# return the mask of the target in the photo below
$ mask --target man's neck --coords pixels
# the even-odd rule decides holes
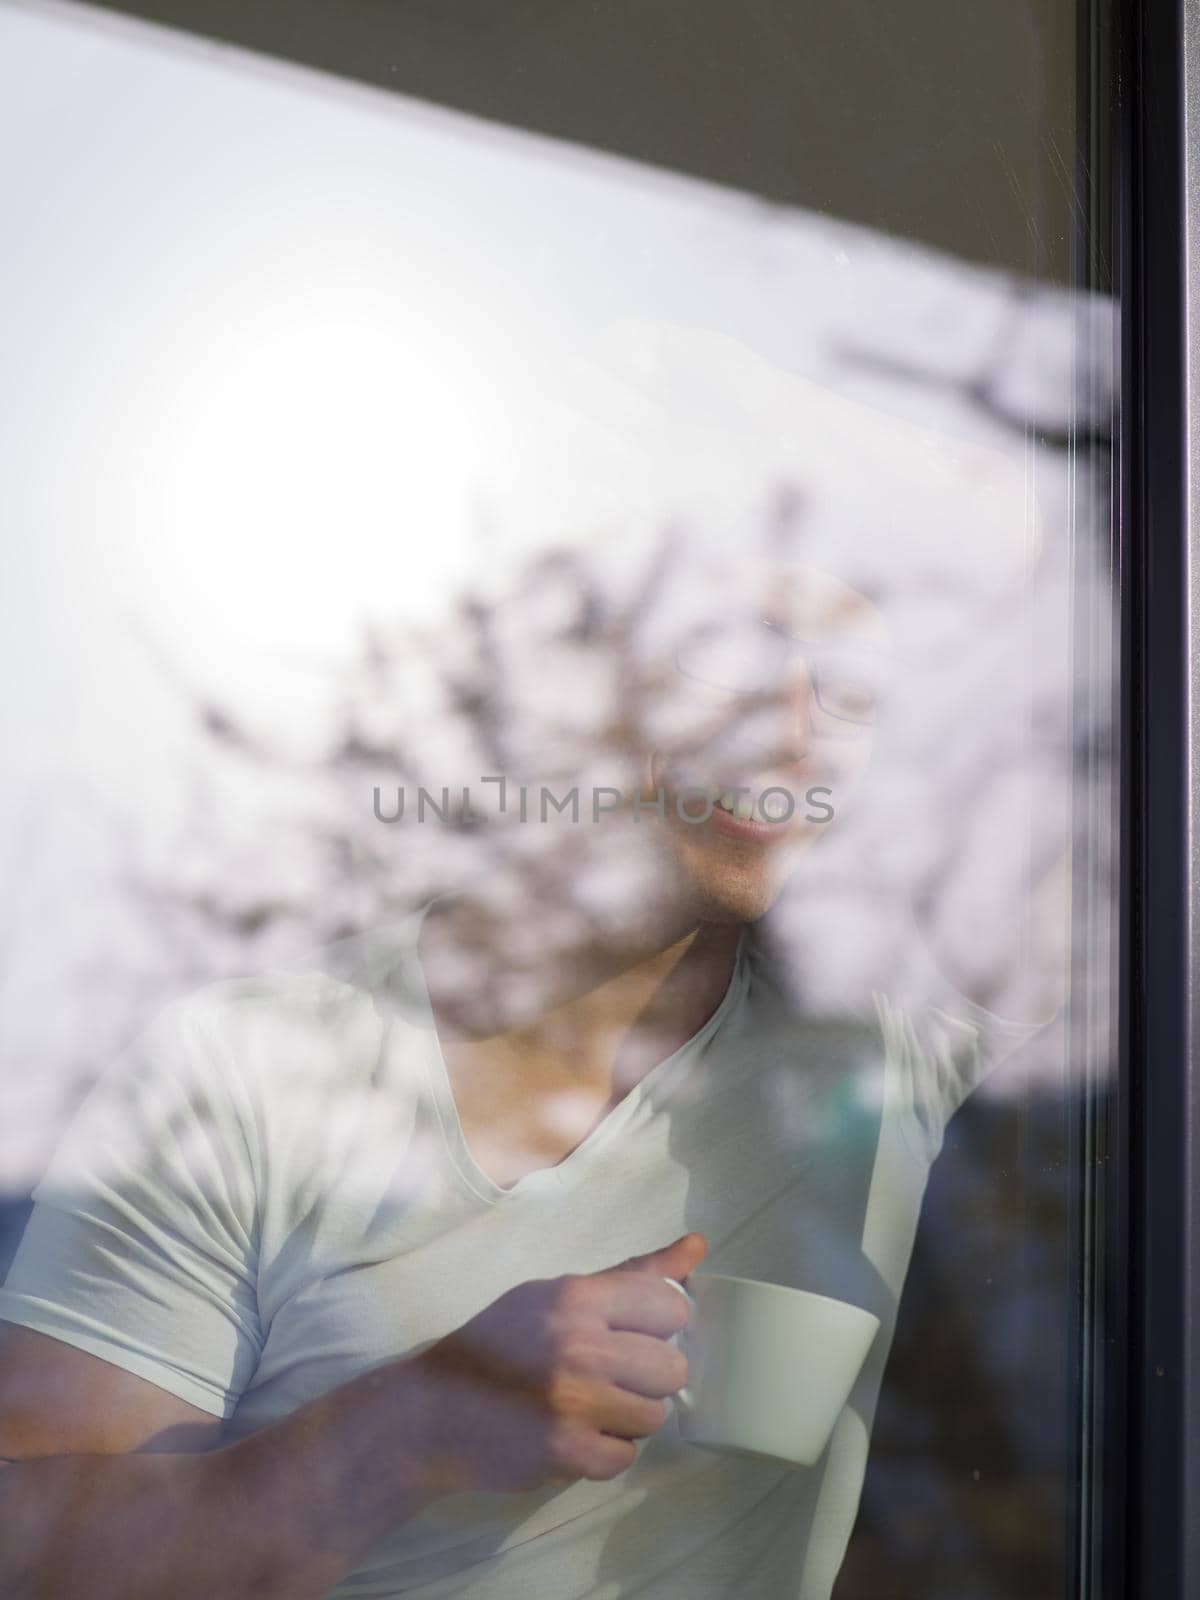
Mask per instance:
[[[703,1027],[719,1006],[731,981],[740,935],[738,926],[700,925],[667,949],[641,960],[591,990],[567,1002],[505,1037],[516,1048],[558,1058],[570,1073],[589,1083],[607,1082],[615,1099],[626,1093],[658,1062],[667,1058]]]
[[[422,930],[422,957],[439,1034],[445,1043],[486,1045],[490,1055],[518,1055],[594,1085],[608,1078],[617,1097],[626,1092],[658,1061],[670,1055],[698,1031],[719,1006],[731,981],[741,933],[741,925],[700,923],[657,945],[633,941],[562,952],[547,948],[536,972],[525,964],[513,971],[509,942],[492,932],[489,942],[496,959],[490,964],[486,948],[476,958],[494,969],[466,992],[453,986],[454,963],[438,962],[439,953],[451,954],[447,942],[456,927],[465,940],[470,926],[470,906],[461,900]],[[506,982],[533,997],[522,1013],[504,992]]]

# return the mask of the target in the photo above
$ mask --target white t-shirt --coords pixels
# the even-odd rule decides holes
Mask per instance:
[[[828,1600],[856,1516],[874,1410],[928,1173],[949,1116],[989,1069],[1035,1030],[998,1020],[959,998],[906,1015],[876,997],[873,1017],[809,1023],[792,1012],[747,938],[723,1003],[696,1035],[648,1074],[565,1160],[502,1191],[474,1163],[462,1135],[415,954],[419,917],[332,949],[314,966],[213,985],[167,1008],[102,1079],[80,1111],[37,1192],[31,1220],[0,1297],[0,1315],[93,1353],[224,1419],[236,1439],[379,1364],[414,1353],[526,1279],[603,1269],[697,1229],[710,1241],[704,1269],[791,1284],[861,1304],[883,1324],[822,1460],[804,1471],[708,1452],[683,1441],[672,1417],[620,1478],[522,1493],[449,1496],[397,1529],[334,1592],[338,1597],[418,1595],[424,1600],[615,1600],[636,1595],[651,1600]]]

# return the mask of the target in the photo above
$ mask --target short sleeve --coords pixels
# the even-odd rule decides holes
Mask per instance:
[[[923,1162],[931,1163],[940,1152],[948,1122],[968,1097],[1002,1064],[1051,1024],[1001,1019],[958,992],[941,973],[922,944],[916,950],[902,995],[875,995],[875,1007],[884,1050],[886,1078],[885,1094],[890,1112]]]
[[[34,1209],[0,1295],[0,1318],[42,1332],[115,1364],[213,1415],[229,1418],[257,1365],[263,1341],[257,1302],[256,1158],[251,1100],[241,1093],[227,1055],[211,990],[168,1006],[101,1078],[80,1107],[34,1195]]]

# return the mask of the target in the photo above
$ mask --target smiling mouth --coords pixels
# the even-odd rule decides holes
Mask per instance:
[[[742,820],[749,820],[757,816],[758,821],[768,821],[772,820],[762,812],[759,803],[759,798],[755,796],[753,790],[749,793],[732,789],[718,790],[716,786],[710,785],[707,790],[707,795],[715,807]]]
[[[803,801],[804,796],[782,782],[761,782],[730,787],[714,784],[689,786],[684,807],[698,818],[702,799],[712,812],[742,823],[752,824],[761,829],[779,829],[793,820]]]

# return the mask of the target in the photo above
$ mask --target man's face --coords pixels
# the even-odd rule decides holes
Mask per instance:
[[[658,695],[671,731],[652,751],[645,794],[664,793],[666,834],[701,921],[755,921],[768,910],[800,855],[833,825],[861,780],[870,761],[879,698],[888,668],[888,638],[882,615],[865,597],[834,576],[812,568],[769,572],[747,600],[733,600],[726,614],[682,630]]]

